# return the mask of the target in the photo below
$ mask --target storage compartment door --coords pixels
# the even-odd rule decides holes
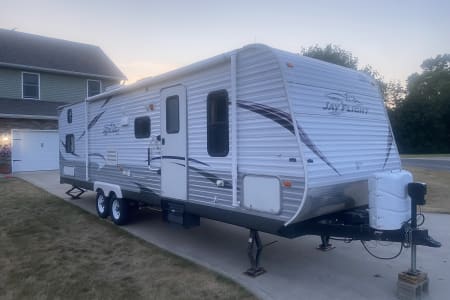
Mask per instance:
[[[280,182],[277,177],[246,175],[243,180],[244,193],[243,194],[243,206],[249,209],[264,212],[275,214],[280,213],[281,203],[281,197]]]

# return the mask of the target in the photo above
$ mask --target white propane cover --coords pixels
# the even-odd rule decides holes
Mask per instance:
[[[395,230],[400,229],[404,222],[409,220],[411,212],[411,200],[407,192],[407,184],[413,181],[413,177],[410,172],[403,170],[399,170],[397,171],[390,171],[374,173],[369,179],[368,187],[369,189],[369,220],[371,228],[382,230]]]

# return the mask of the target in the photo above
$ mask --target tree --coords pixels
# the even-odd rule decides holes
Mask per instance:
[[[390,113],[393,129],[396,136],[400,151],[404,153],[446,153],[450,152],[450,54],[445,54],[424,60],[421,66],[423,72],[410,75],[408,79],[406,98]]]
[[[335,64],[349,68],[353,69],[357,69],[358,65],[358,58],[354,57],[350,51],[345,50],[338,46],[330,43],[323,48],[316,44],[316,45],[301,49],[301,53],[302,55],[314,58]]]
[[[353,69],[358,70],[358,62],[358,58],[349,51],[331,43],[322,48],[316,44],[316,45],[301,49],[301,54],[310,57],[328,62]],[[387,107],[391,108],[395,107],[398,103],[404,99],[405,94],[405,90],[399,81],[393,81],[386,83],[383,76],[370,65],[367,65],[358,71],[365,72],[373,78],[378,85]]]
[[[442,55],[438,55],[434,58],[425,59],[421,65],[421,67],[425,72],[434,71],[448,71],[450,68],[450,54],[444,54]]]

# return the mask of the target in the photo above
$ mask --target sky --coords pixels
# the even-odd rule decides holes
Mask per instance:
[[[385,81],[394,80],[405,81],[410,74],[420,71],[420,65],[424,59],[444,53],[450,53],[450,1],[446,0],[379,0],[375,1],[353,0],[328,1],[320,0],[274,0],[270,1],[236,0],[217,1],[195,0],[178,1],[172,0],[97,0],[41,0],[37,1],[13,0],[0,0],[0,28],[9,29],[96,45],[101,47],[104,51],[128,77],[130,83],[147,76],[153,76],[252,43],[263,43],[273,47],[297,53],[304,47],[315,45],[324,46],[330,42],[349,51],[358,58],[360,67],[370,65],[385,77]]]

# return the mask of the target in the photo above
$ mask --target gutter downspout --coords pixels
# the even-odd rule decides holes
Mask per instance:
[[[237,166],[237,86],[236,82],[237,70],[237,55],[235,51],[231,56],[231,111],[232,119],[231,145],[232,171],[232,207],[238,207],[239,203],[237,197],[237,179],[238,175]]]

